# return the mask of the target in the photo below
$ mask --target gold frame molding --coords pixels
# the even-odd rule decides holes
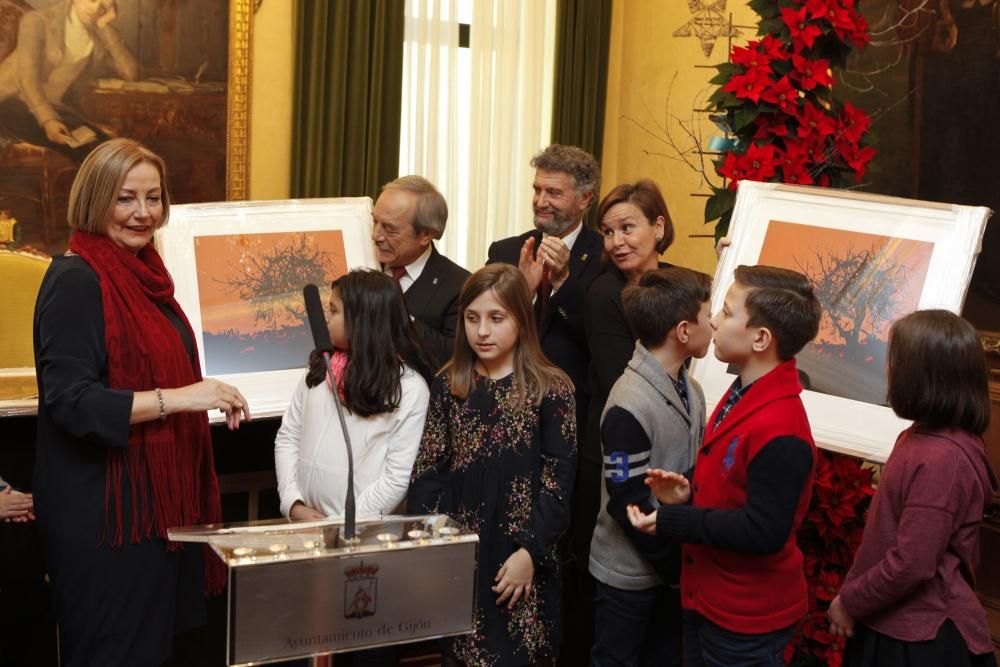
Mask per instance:
[[[255,6],[253,0],[229,0],[229,30],[227,100],[226,179],[226,200],[244,200],[248,199],[250,135],[250,108],[251,104],[250,89],[252,69],[252,30]]]
[[[988,355],[1000,356],[1000,333],[987,331],[979,331],[981,342],[984,352]]]

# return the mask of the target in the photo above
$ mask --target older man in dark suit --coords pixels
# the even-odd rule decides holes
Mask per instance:
[[[535,311],[542,348],[547,357],[569,375],[575,386],[578,430],[587,423],[587,410],[590,400],[587,375],[590,356],[584,330],[584,298],[591,284],[602,271],[603,240],[597,232],[582,225],[583,215],[598,196],[600,172],[597,162],[590,154],[576,147],[553,144],[535,156],[530,165],[535,168],[533,208],[535,229],[494,243],[489,248],[488,261],[518,265],[535,294]],[[591,462],[578,459],[578,471],[572,504],[572,521],[568,537],[571,554],[564,580],[567,613],[559,664],[587,664],[593,633],[592,581],[588,572],[589,547],[600,498],[601,469]]]
[[[384,185],[374,207],[372,235],[383,270],[395,278],[401,287],[408,310],[429,354],[439,368],[452,356],[457,323],[459,295],[469,272],[437,252],[433,240],[440,238],[444,232],[448,214],[447,205],[443,197],[431,183],[422,177],[410,175],[401,177]]]

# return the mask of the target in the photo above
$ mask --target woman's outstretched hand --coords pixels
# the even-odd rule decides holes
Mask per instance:
[[[197,383],[176,389],[164,390],[164,399],[168,412],[203,411],[218,409],[225,413],[227,426],[231,430],[237,429],[242,421],[249,421],[251,417],[247,400],[236,387],[212,378],[208,378]]]

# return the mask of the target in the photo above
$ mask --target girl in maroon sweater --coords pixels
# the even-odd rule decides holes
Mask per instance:
[[[888,401],[896,414],[915,423],[901,433],[884,468],[881,481],[868,514],[862,542],[840,592],[828,610],[833,634],[849,637],[844,665],[983,667],[996,665],[986,615],[974,592],[974,574],[978,558],[979,524],[998,486],[981,437],[989,425],[990,407],[986,362],[975,330],[967,321],[945,310],[918,311],[896,322],[891,330],[888,368]]]

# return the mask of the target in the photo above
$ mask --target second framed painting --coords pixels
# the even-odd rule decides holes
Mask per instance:
[[[959,206],[816,188],[744,181],[740,185],[731,226],[732,244],[720,259],[713,291],[712,312],[719,312],[737,266],[761,264],[797,270],[808,277],[824,310],[818,336],[795,358],[804,390],[802,396],[818,446],[878,462],[885,461],[899,432],[908,426],[886,404],[885,367],[891,323],[916,309],[941,308],[961,312],[990,210],[984,207]],[[738,373],[715,358],[713,347],[704,359],[695,362],[691,371],[703,386],[710,411],[724,397]]]
[[[155,242],[175,282],[177,299],[187,315],[198,339],[203,374],[230,382],[244,392],[254,416],[280,416],[286,408],[313,346],[302,296],[303,287],[311,282],[319,286],[325,303],[331,282],[353,268],[378,266],[370,237],[372,203],[368,197],[350,198],[204,204],[171,207],[170,224],[158,231]],[[221,413],[212,411],[213,422],[221,419]]]

